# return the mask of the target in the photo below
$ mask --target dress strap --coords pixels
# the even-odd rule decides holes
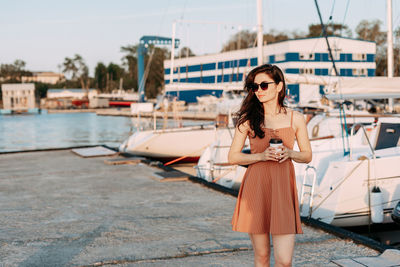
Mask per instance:
[[[290,126],[292,127],[293,119],[293,113],[294,113],[292,109],[291,114],[291,122]]]

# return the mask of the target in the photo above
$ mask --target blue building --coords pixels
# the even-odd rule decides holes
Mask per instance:
[[[244,49],[214,54],[210,54],[185,58],[174,59],[173,74],[171,78],[171,60],[164,60],[165,94],[175,96],[187,102],[196,102],[196,96],[209,95],[221,96],[224,90],[242,90],[245,77],[250,70],[258,65],[257,58],[257,48]],[[329,76],[335,75],[329,55],[325,37],[309,38],[289,40],[270,44],[263,47],[264,63],[277,64],[285,73],[298,75]],[[374,42],[341,37],[328,37],[337,69],[338,69],[340,76],[363,77],[375,76],[376,66],[375,62],[376,46]],[[309,84],[289,83],[287,86],[288,100],[294,103],[306,103],[312,99],[319,99],[323,91],[323,85]]]

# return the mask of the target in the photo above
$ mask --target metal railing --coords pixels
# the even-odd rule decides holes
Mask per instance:
[[[305,194],[309,194],[310,195],[309,200],[309,212],[308,217],[311,217],[312,213],[313,203],[314,192],[316,181],[316,176],[317,178],[316,172],[316,168],[312,166],[308,165],[307,166],[304,173],[302,187],[301,186],[300,199],[300,207],[299,209],[301,214],[302,212],[303,207],[304,203],[304,196]],[[308,172],[309,169],[313,170],[313,179],[312,184],[306,184],[306,180]],[[305,192],[305,187],[310,187],[310,192]]]
[[[364,135],[367,141],[371,151],[374,159],[375,159],[375,151],[372,146],[368,136],[365,129],[364,125],[360,123],[355,123],[351,128],[351,138],[349,140],[350,151],[349,155],[349,159],[352,160],[353,149],[352,144],[352,139],[354,136],[354,130],[356,126],[360,126],[360,128],[362,128]]]

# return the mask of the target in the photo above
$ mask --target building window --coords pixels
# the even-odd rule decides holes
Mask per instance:
[[[341,54],[337,52],[333,51],[332,50],[333,59],[336,61],[340,60],[340,58]],[[331,59],[330,54],[328,52],[328,57],[330,61]]]
[[[352,69],[352,75],[355,76],[365,76],[367,72],[366,69]]]
[[[301,68],[300,70],[300,74],[314,74],[314,69],[310,68]]]
[[[300,60],[314,60],[314,53],[300,53],[299,56]]]
[[[365,61],[366,59],[366,54],[364,53],[357,53],[353,54],[353,60],[361,61]]]
[[[275,56],[275,60],[276,62],[281,61],[285,61],[286,58],[284,53],[282,54],[278,54]]]

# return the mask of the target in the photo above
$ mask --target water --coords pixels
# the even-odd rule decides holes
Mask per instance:
[[[386,223],[384,224],[372,224],[369,228],[368,226],[348,227],[343,227],[348,230],[371,238],[383,244],[392,246],[400,250],[400,225],[393,223]]]
[[[132,134],[136,130],[137,122],[136,118],[109,116],[98,116],[94,113],[68,113],[46,114],[24,115],[0,115],[0,152],[19,151],[26,150],[69,147],[104,144],[112,147],[116,147]],[[183,126],[198,124],[205,124],[204,122],[188,121],[183,121]],[[146,125],[152,125],[151,121],[142,119],[142,123],[147,122]],[[157,122],[158,127],[162,127],[162,119]],[[171,120],[168,124],[170,126],[174,124]]]

